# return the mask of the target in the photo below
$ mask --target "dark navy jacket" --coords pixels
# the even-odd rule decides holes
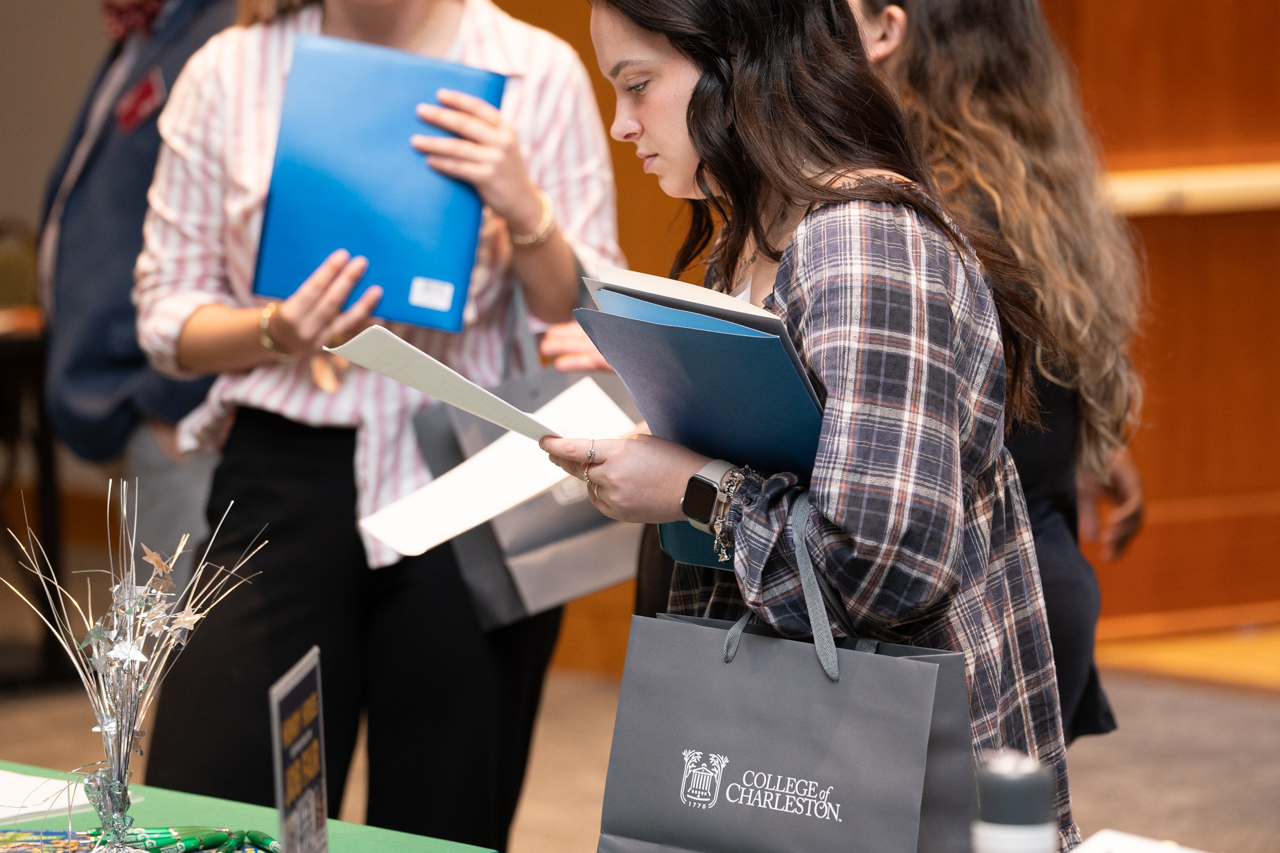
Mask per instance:
[[[56,261],[45,392],[48,409],[55,432],[78,455],[97,462],[120,454],[133,428],[143,416],[174,424],[203,400],[212,378],[183,383],[163,377],[151,368],[136,341],[136,315],[130,299],[135,261],[142,248],[142,228],[160,144],[157,122],[158,108],[125,134],[110,113],[83,169],[65,204]],[[179,0],[141,49],[121,91],[122,99],[156,68],[161,72],[167,93],[190,55],[235,19],[235,0]],[[49,181],[42,216],[42,227],[84,128],[90,105],[106,71],[121,49],[116,45],[99,72]]]

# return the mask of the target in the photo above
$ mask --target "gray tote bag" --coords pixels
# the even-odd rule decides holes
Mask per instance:
[[[784,640],[762,626],[683,617],[633,618],[606,782],[598,853],[967,853],[975,787],[964,657],[960,654],[863,640],[832,641],[824,599],[830,596],[801,551],[801,578],[816,642]],[[807,497],[799,501],[791,519],[807,518]]]
[[[585,482],[567,479],[556,487],[449,541],[483,630],[501,627],[635,576],[643,525],[612,521],[595,509],[587,496]],[[590,377],[636,422],[642,418],[620,380],[612,373],[564,373],[552,368],[538,368],[538,351],[529,327],[522,289],[516,285],[507,333],[505,380],[489,391],[524,411],[534,411],[584,377]],[[438,477],[504,435],[505,429],[444,403],[420,412],[413,420],[418,444],[428,468]],[[508,357],[518,345],[523,365],[535,366],[518,373],[512,371]]]

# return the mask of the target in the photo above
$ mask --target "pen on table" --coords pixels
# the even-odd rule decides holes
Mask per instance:
[[[136,829],[131,829],[119,836],[119,840],[126,844],[130,843],[137,840],[143,840],[154,837],[154,830]],[[101,829],[94,829],[74,833],[78,838],[87,839],[96,842],[103,834]]]
[[[152,850],[156,853],[189,853],[189,851],[215,849],[226,843],[231,836],[230,832],[223,830],[203,834],[193,835],[186,835],[174,841],[161,841],[160,845],[154,846],[149,842],[129,846],[141,846],[145,849]]]
[[[246,837],[249,843],[261,849],[269,851],[269,853],[283,853],[283,849],[280,843],[275,839],[259,831],[251,830],[246,833]]]
[[[177,846],[208,836],[219,834],[219,830],[209,829],[169,834],[155,834],[142,838],[125,841],[126,845],[132,848],[148,851],[155,851],[172,849],[176,850],[181,849]],[[204,849],[203,847],[188,847],[182,848],[187,850]]]
[[[205,826],[186,826],[178,827],[134,828],[127,831],[120,839],[126,843],[133,839],[164,838],[171,838],[176,839],[189,835],[203,834],[220,831],[227,831],[217,827]],[[87,831],[75,833],[79,836],[97,839],[102,836],[103,832],[99,827]]]
[[[213,853],[236,853],[243,847],[246,835],[245,831],[236,830],[231,832],[227,841],[217,848]]]

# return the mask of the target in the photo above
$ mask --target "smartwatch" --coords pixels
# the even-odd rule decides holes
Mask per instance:
[[[681,509],[689,523],[697,529],[712,534],[711,525],[721,495],[720,486],[725,475],[734,468],[732,464],[723,460],[713,460],[688,480],[685,493],[681,501]]]

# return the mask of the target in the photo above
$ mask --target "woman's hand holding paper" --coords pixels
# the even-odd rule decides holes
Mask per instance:
[[[710,459],[673,442],[647,435],[638,435],[631,438],[616,440],[594,440],[594,463],[586,468],[592,444],[591,439],[542,438],[540,445],[553,462],[572,476],[583,479],[585,472],[590,478],[589,496],[596,508],[611,518],[626,522],[659,523],[684,520],[681,503],[688,482]]]

